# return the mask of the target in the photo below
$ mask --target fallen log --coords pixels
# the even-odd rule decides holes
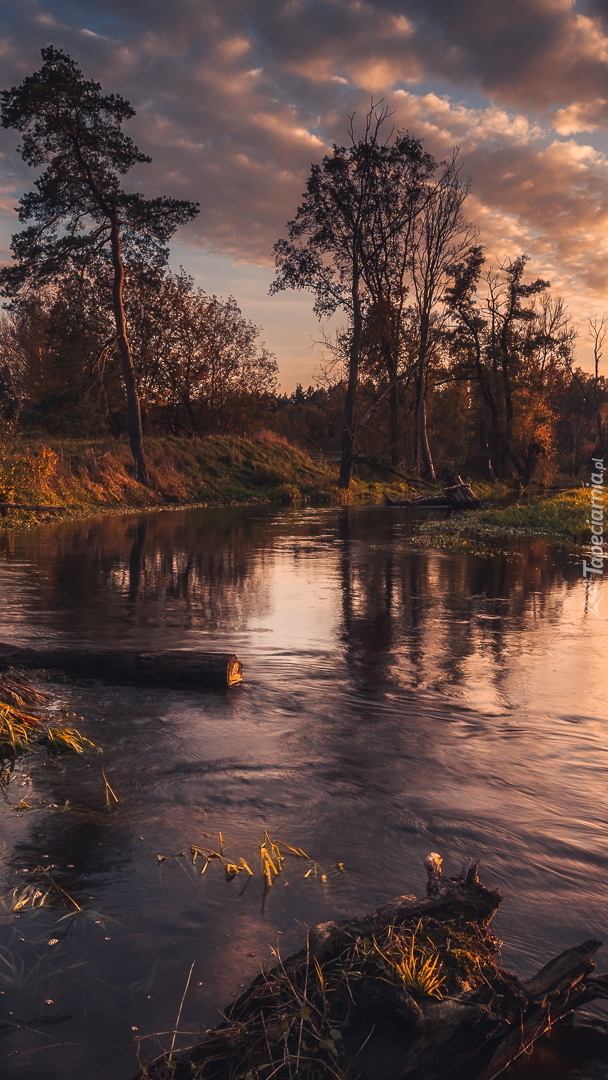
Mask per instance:
[[[22,647],[0,642],[0,666],[6,667],[56,670],[72,675],[97,677],[111,682],[149,686],[161,686],[202,690],[228,687],[242,682],[242,666],[237,657],[231,654],[180,650],[171,650],[159,652],[137,652],[130,650],[97,650],[60,647],[40,648]]]
[[[187,1051],[166,1053],[144,1067],[137,1080],[185,1080],[197,1075],[208,1080],[234,1080],[238,1077],[311,1080],[494,1080],[560,1018],[591,999],[608,998],[608,978],[590,975],[594,967],[591,957],[603,943],[591,939],[551,960],[531,979],[523,980],[498,966],[499,944],[489,927],[502,898],[500,892],[486,889],[477,877],[477,863],[450,878],[443,875],[441,857],[433,853],[425,861],[428,880],[426,897],[401,896],[366,917],[321,924],[310,930],[305,948],[257,976],[240,997],[224,1011],[224,1020]]]
[[[413,499],[403,500],[392,500],[387,497],[386,504],[392,506],[407,506],[423,508],[447,508],[454,510],[481,509],[482,503],[477,497],[469,484],[463,482],[459,476],[455,476],[455,483],[443,489],[442,493],[430,496],[420,496]]]

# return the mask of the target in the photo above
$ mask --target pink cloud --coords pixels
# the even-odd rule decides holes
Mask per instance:
[[[79,60],[85,72],[130,99],[138,111],[129,128],[137,143],[155,159],[132,173],[128,183],[149,194],[165,193],[200,201],[201,215],[181,236],[182,242],[228,254],[234,259],[270,265],[272,246],[299,203],[310,164],[328,151],[332,141],[345,142],[349,115],[356,111],[355,126],[369,107],[370,95],[383,96],[394,112],[393,123],[410,128],[438,158],[460,145],[464,169],[472,175],[471,211],[495,256],[526,250],[573,294],[597,296],[608,288],[607,218],[608,168],[604,155],[592,146],[581,146],[568,136],[605,127],[607,119],[608,38],[598,9],[579,13],[568,0],[408,0],[239,0],[229,4],[216,0],[103,0],[95,6],[22,0],[0,42],[6,86],[17,82],[39,65],[39,47],[53,41]],[[12,196],[32,180],[15,152],[15,133],[2,132],[2,218],[5,238],[15,227]],[[428,89],[430,79],[451,79],[455,91],[449,95]],[[457,99],[476,88],[488,96],[475,107]]]

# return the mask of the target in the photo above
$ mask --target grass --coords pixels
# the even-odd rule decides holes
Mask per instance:
[[[27,705],[43,706],[51,697],[36,688],[18,672],[10,668],[0,679],[0,759],[6,761],[44,749],[53,754],[62,753],[82,753],[89,748],[94,748],[95,744],[83,736],[77,729],[64,727],[36,714],[24,711]]]
[[[373,944],[379,955],[393,972],[400,978],[407,989],[422,995],[439,998],[443,997],[442,990],[446,980],[443,964],[440,954],[433,946],[429,949],[428,945],[420,945],[419,936],[421,920],[408,939],[401,934],[396,940],[397,944],[391,949],[393,934],[389,936],[388,947],[384,953],[374,938]]]
[[[0,522],[3,526],[25,525],[56,518],[168,506],[276,503],[289,506],[304,503],[323,504],[358,500],[381,501],[388,492],[397,497],[412,494],[405,485],[355,480],[348,494],[337,487],[337,468],[314,460],[270,431],[253,438],[219,435],[195,439],[166,438],[145,440],[152,488],[146,488],[134,480],[128,444],[112,439],[92,441],[28,439],[21,437],[0,444],[0,501],[57,507],[58,513],[10,511]]]
[[[190,1048],[174,1053],[173,1047],[152,1062],[146,1062],[140,1050],[140,1079],[159,1080],[237,1080],[272,1077],[276,1080],[348,1080],[344,1047],[350,1032],[358,1030],[371,1001],[388,1015],[389,1000],[401,1000],[402,988],[408,992],[412,1017],[419,1011],[420,1004],[487,985],[495,973],[494,956],[497,944],[488,931],[472,923],[461,928],[424,917],[406,925],[380,927],[371,937],[350,936],[340,954],[321,964],[307,949],[284,962],[276,952],[277,963],[270,971],[263,971],[237,1001],[225,1011],[223,1023]],[[407,1029],[408,1020],[399,1019],[401,1034]]]
[[[152,487],[148,489],[134,481],[128,444],[112,439],[93,441],[15,439],[0,445],[0,501],[58,507],[58,513],[10,511],[0,522],[4,526],[29,526],[42,520],[173,506],[276,503],[287,506],[358,502],[382,502],[386,496],[405,499],[418,493],[403,483],[354,480],[348,493],[338,488],[336,467],[317,462],[270,431],[253,438],[219,435],[196,439],[148,439],[146,443]],[[551,497],[522,502],[506,508],[476,511],[420,526],[420,541],[438,546],[471,546],[466,537],[548,536],[575,540],[585,533],[589,507],[588,489],[574,489]],[[506,486],[474,483],[479,498],[496,498],[508,493]]]
[[[255,860],[250,856],[250,862],[243,857],[225,856],[223,834],[219,832],[216,848],[193,843],[170,856],[157,854],[156,858],[159,864],[166,862],[170,859],[186,859],[194,871],[200,875],[206,874],[213,861],[223,870],[227,882],[231,882],[240,875],[244,875],[245,884],[239,895],[245,890],[251,878],[259,876],[249,863]],[[319,869],[317,864],[300,848],[292,846],[281,840],[273,841],[265,829],[259,848],[260,875],[263,881],[263,903],[276,878],[282,873],[284,862],[289,855],[311,862],[311,866],[302,876],[306,878]],[[321,873],[321,879],[326,882],[328,876]],[[198,859],[202,860],[200,870],[198,866]],[[338,864],[343,871],[344,864]]]
[[[589,530],[590,489],[577,488],[546,498],[540,498],[503,508],[476,511],[455,515],[443,521],[425,523],[419,528],[419,541],[439,546],[462,546],[462,537],[472,536],[490,539],[503,537],[540,536],[581,541]]]

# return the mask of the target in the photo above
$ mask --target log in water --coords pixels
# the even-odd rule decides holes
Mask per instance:
[[[40,648],[22,647],[0,642],[0,666],[35,669],[57,670],[72,675],[97,677],[111,682],[149,686],[161,686],[202,690],[228,687],[242,682],[242,665],[235,655],[227,653],[210,653],[195,651],[172,650],[156,652],[137,652],[130,650],[94,650],[60,647]]]
[[[271,1075],[277,1080],[298,1080],[305,1077],[336,1080],[494,1080],[560,1018],[593,1000],[608,998],[608,977],[595,977],[591,958],[603,943],[592,938],[554,958],[531,979],[523,980],[499,966],[499,945],[489,926],[502,898],[500,892],[486,889],[477,876],[477,864],[468,865],[461,874],[450,878],[443,875],[440,856],[433,852],[426,858],[427,892],[424,898],[402,895],[366,917],[320,924],[310,930],[305,948],[257,976],[240,997],[223,1011],[223,1021],[182,1054],[166,1053],[146,1067],[136,1080],[189,1080],[193,1075],[220,1080]]]
[[[413,499],[397,500],[386,499],[386,504],[392,506],[408,506],[420,508],[449,508],[453,510],[473,510],[482,508],[482,503],[475,494],[469,484],[464,483],[460,477],[456,475],[454,484],[444,488],[443,492],[433,495],[417,497]]]

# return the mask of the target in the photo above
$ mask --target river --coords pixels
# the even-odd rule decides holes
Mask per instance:
[[[503,890],[504,901],[494,925],[503,942],[503,964],[525,976],[556,953],[591,936],[608,937],[608,762],[607,597],[602,618],[587,608],[578,555],[539,539],[512,541],[497,554],[419,546],[409,510],[374,506],[289,510],[259,507],[177,511],[98,518],[0,534],[1,639],[21,643],[235,651],[244,664],[245,683],[220,694],[107,686],[95,681],[49,685],[55,697],[82,720],[67,719],[104,750],[68,760],[27,759],[20,761],[0,806],[0,867],[5,908],[0,910],[0,1070],[4,1080],[129,1080],[137,1070],[136,1051],[153,1058],[174,1027],[192,964],[176,1045],[219,1020],[219,1012],[278,950],[284,957],[301,945],[306,927],[325,919],[366,913],[398,893],[424,891],[423,859],[431,850],[443,854],[448,873],[457,872],[468,857],[479,858],[483,883]],[[523,1080],[605,1080],[608,1076],[607,1010],[598,1007],[556,1032],[508,1075]],[[264,832],[310,854],[311,863],[291,856],[264,898],[257,851]],[[10,915],[11,891],[47,877],[73,898],[62,907],[54,887],[46,907]],[[191,845],[217,850],[222,843],[227,858],[247,861],[257,873],[227,880],[217,861],[191,863]],[[102,770],[120,801],[108,807]],[[601,950],[598,970],[608,969],[608,949]],[[21,798],[34,809],[11,809]]]

